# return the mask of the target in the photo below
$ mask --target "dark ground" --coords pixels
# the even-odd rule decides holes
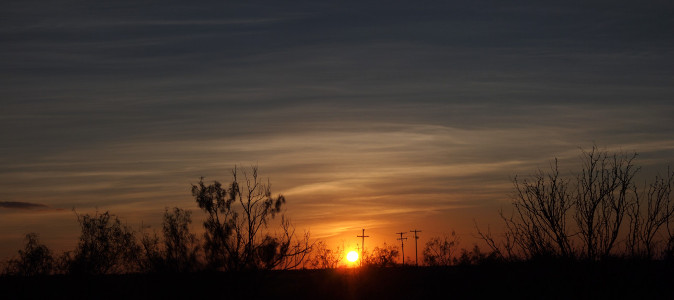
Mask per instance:
[[[674,299],[674,266],[651,262],[619,262],[597,264],[569,263],[518,263],[438,268],[423,267],[311,270],[229,273],[155,274],[139,274],[96,276],[70,276],[60,275],[30,278],[5,277],[0,279],[0,299],[7,299],[243,299],[415,299],[463,299],[486,298],[549,299]]]

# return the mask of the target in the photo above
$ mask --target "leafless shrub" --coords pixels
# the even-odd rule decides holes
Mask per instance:
[[[634,194],[637,200],[628,207],[629,231],[626,241],[627,252],[634,257],[640,257],[650,259],[654,258],[658,253],[657,249],[662,249],[664,255],[666,256],[671,244],[672,232],[668,229],[672,222],[674,213],[674,199],[672,196],[672,186],[674,182],[674,174],[668,170],[666,177],[656,176],[654,182],[650,184],[641,192],[635,187],[633,188]]]
[[[628,256],[652,259],[659,253],[674,253],[674,242],[672,226],[674,211],[674,201],[671,195],[674,173],[669,172],[665,178],[658,177],[641,192],[633,181],[639,169],[634,164],[637,154],[611,153],[601,151],[595,146],[589,151],[583,151],[581,157],[582,167],[575,177],[560,176],[556,159],[548,172],[540,171],[530,179],[514,179],[513,213],[508,216],[501,212],[505,233],[503,239],[496,239],[489,230],[483,232],[476,226],[479,235],[496,254],[502,258],[511,260],[520,258],[529,259],[538,257],[553,258],[579,258],[591,260],[601,260],[620,254],[616,246],[624,242]],[[629,224],[625,225],[626,217]]]
[[[550,256],[569,257],[574,255],[571,247],[567,225],[567,214],[572,204],[568,190],[568,181],[559,176],[557,159],[548,173],[539,170],[532,180],[525,179],[521,181],[516,177],[513,181],[515,189],[515,195],[512,203],[514,210],[513,216],[509,218],[501,215],[515,242],[527,257]]]
[[[629,192],[633,185],[633,179],[638,169],[634,166],[633,162],[636,157],[636,153],[630,155],[622,154],[611,154],[599,151],[595,145],[590,152],[583,151],[582,159],[583,167],[577,178],[575,198],[575,213],[574,217],[579,230],[579,235],[584,246],[583,257],[593,260],[608,257],[614,247],[619,235],[622,223],[626,214],[626,210],[630,202],[637,199],[628,199]]]

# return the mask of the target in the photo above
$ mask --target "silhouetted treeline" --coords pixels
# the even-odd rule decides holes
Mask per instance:
[[[291,223],[283,214],[285,199],[282,195],[272,196],[270,185],[259,178],[257,167],[253,166],[249,171],[232,170],[233,180],[227,187],[216,181],[208,184],[201,179],[198,184],[192,186],[192,194],[198,206],[208,215],[203,225],[206,231],[202,240],[190,232],[191,212],[177,207],[164,212],[161,233],[136,232],[121,222],[118,217],[107,211],[91,215],[75,213],[81,232],[76,249],[57,255],[39,241],[38,235],[34,233],[27,234],[25,248],[18,251],[18,256],[8,261],[3,270],[5,274],[25,276],[56,274],[89,274],[94,275],[145,272],[149,273],[188,272],[203,270],[239,271],[243,270],[278,269],[292,269],[302,264],[311,250],[308,232],[298,238]],[[243,177],[243,184],[239,184],[239,177]],[[277,215],[281,219],[274,224]],[[271,229],[277,223],[277,228]]]
[[[259,178],[257,166],[245,171],[232,170],[232,182],[225,186],[216,181],[207,184],[203,178],[190,188],[196,204],[207,215],[203,225],[206,233],[200,238],[190,232],[191,212],[177,207],[164,210],[161,232],[138,232],[125,225],[114,215],[108,212],[89,214],[75,214],[82,231],[76,249],[57,255],[39,241],[39,235],[27,233],[24,248],[2,268],[5,274],[27,276],[55,274],[181,273],[199,271],[236,271],[308,268],[333,269],[344,265],[344,248],[329,249],[326,243],[310,244],[308,232],[298,237],[290,222],[282,213],[286,200],[282,195],[273,196],[270,185]],[[594,148],[581,154],[581,169],[569,176],[561,176],[556,159],[548,172],[539,170],[536,175],[522,179],[518,176],[513,180],[514,190],[511,213],[501,211],[504,233],[501,237],[478,229],[478,233],[491,249],[486,253],[477,246],[459,249],[459,237],[454,233],[440,237],[431,237],[422,250],[422,265],[433,266],[473,265],[546,259],[562,259],[566,261],[601,261],[617,259],[674,260],[674,200],[671,193],[674,182],[674,172],[668,169],[664,176],[657,176],[643,186],[634,181],[639,168],[634,164],[637,154],[610,153]],[[384,244],[364,251],[359,265],[382,267],[399,266],[400,253],[397,247]]]

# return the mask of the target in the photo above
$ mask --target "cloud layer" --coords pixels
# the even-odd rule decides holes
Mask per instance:
[[[497,1],[428,3],[424,5],[349,1],[336,4],[307,1],[281,7],[273,1],[207,2],[198,6],[164,1],[120,1],[104,6],[81,0],[57,4],[46,1],[9,1],[1,9],[0,84],[0,202],[5,203],[43,203],[53,208],[109,209],[133,222],[156,224],[165,206],[194,207],[188,186],[204,176],[209,180],[227,181],[232,166],[258,164],[276,190],[289,196],[288,212],[300,228],[310,228],[317,237],[346,238],[362,227],[396,233],[397,226],[434,227],[437,233],[460,227],[462,234],[469,234],[472,217],[487,219],[507,202],[511,176],[532,173],[556,156],[572,170],[580,147],[603,146],[613,150],[638,151],[645,174],[657,172],[674,158],[674,87],[674,22],[667,13],[674,8],[671,3],[655,1],[647,5],[626,1],[576,3],[528,1],[507,5]],[[32,230],[40,226],[12,227],[19,220],[14,209],[4,223],[14,230]],[[2,229],[0,242],[10,241],[17,233]],[[64,220],[68,216],[56,213],[43,221]]]

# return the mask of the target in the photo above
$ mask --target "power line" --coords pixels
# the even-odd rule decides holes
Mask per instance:
[[[395,233],[400,235],[400,238],[396,239],[401,241],[402,259],[402,265],[404,265],[404,258],[405,260],[404,251],[404,240],[408,239],[407,238],[403,238],[403,234],[406,234],[406,232],[397,232],[399,233]]]
[[[416,234],[422,232],[419,230],[414,229],[409,232],[414,232],[415,236],[415,263],[417,267],[418,265],[418,255],[417,241],[419,238]]]

